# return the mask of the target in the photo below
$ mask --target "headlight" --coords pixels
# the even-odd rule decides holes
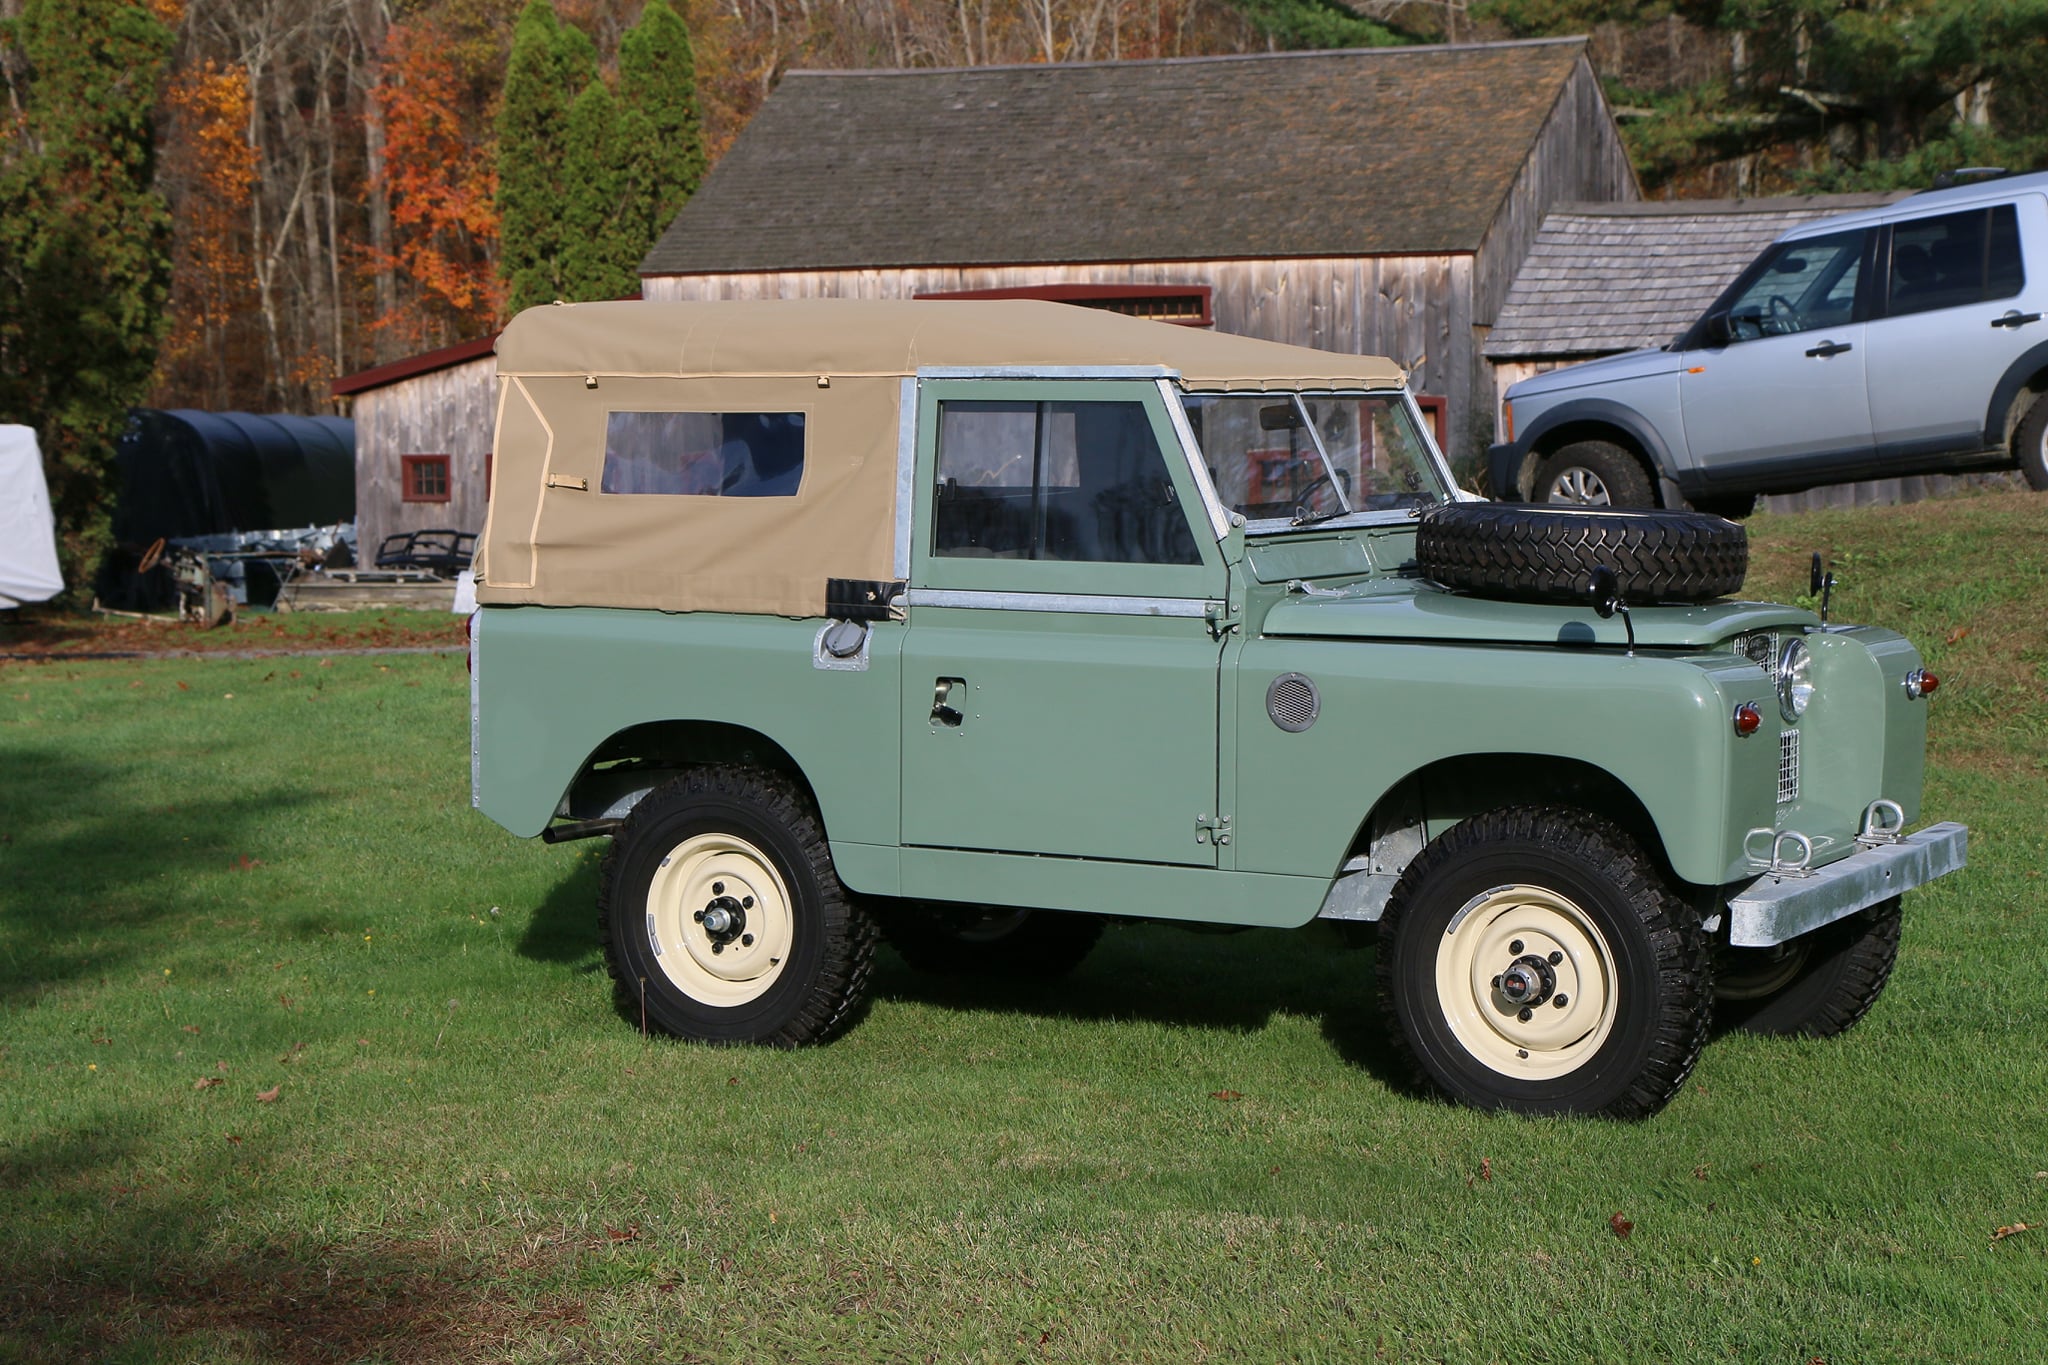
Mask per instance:
[[[1811,679],[1812,655],[1801,639],[1791,639],[1783,647],[1778,660],[1777,687],[1782,715],[1787,723],[1796,723],[1807,709],[1815,689]]]

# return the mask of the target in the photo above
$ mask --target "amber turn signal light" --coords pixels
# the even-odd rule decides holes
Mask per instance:
[[[1937,690],[1940,682],[1935,675],[1923,669],[1915,669],[1908,673],[1904,680],[1904,687],[1909,698],[1918,699],[1931,694]]]
[[[1733,726],[1737,735],[1746,737],[1755,734],[1761,725],[1762,716],[1758,707],[1754,703],[1745,702],[1738,705],[1733,711]]]

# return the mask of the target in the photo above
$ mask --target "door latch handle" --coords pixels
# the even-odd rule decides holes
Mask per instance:
[[[1999,317],[1991,320],[1990,325],[1995,328],[2016,328],[2041,320],[2042,313],[2022,313],[2016,310],[2009,310]]]
[[[952,703],[956,690],[964,689],[964,680],[957,678],[939,678],[934,681],[934,698],[930,719],[934,724],[956,729],[963,723],[964,713]]]
[[[1853,350],[1853,344],[1828,341],[1806,351],[1805,355],[1809,357],[1826,358]]]

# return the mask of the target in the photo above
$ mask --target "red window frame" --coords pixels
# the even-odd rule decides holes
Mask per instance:
[[[452,497],[452,460],[448,454],[417,454],[401,456],[401,501],[408,503],[448,503]],[[438,490],[431,486],[437,482]]]
[[[1213,326],[1213,286],[1201,284],[1042,284],[973,290],[920,292],[913,297],[922,300],[1031,299],[1063,302],[1111,310],[1142,317],[1154,315],[1145,310],[1148,303],[1162,304],[1183,299],[1193,303],[1193,311],[1183,316],[1160,317],[1156,319],[1174,325],[1205,328]]]

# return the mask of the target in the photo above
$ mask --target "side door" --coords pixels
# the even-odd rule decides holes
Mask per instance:
[[[1889,259],[1881,310],[1868,327],[1870,404],[1877,454],[1908,460],[1917,455],[1972,452],[1984,446],[1984,423],[1994,387],[2024,350],[2048,338],[2048,270],[2027,268],[2022,241],[2048,242],[2048,199],[2027,194],[2012,203],[1898,221],[1889,227]]]
[[[907,846],[1214,866],[1217,847],[1196,825],[1217,810],[1219,644],[1208,611],[1226,600],[1227,569],[1157,385],[1138,381],[933,380],[919,384],[915,506],[902,678],[902,843]]]
[[[1855,229],[1778,244],[1760,262],[1726,308],[1726,343],[1684,352],[1679,390],[1686,441],[1696,474],[1707,484],[1783,479],[1788,470],[1868,460],[1872,448],[1860,293],[1867,287],[1875,230]]]

